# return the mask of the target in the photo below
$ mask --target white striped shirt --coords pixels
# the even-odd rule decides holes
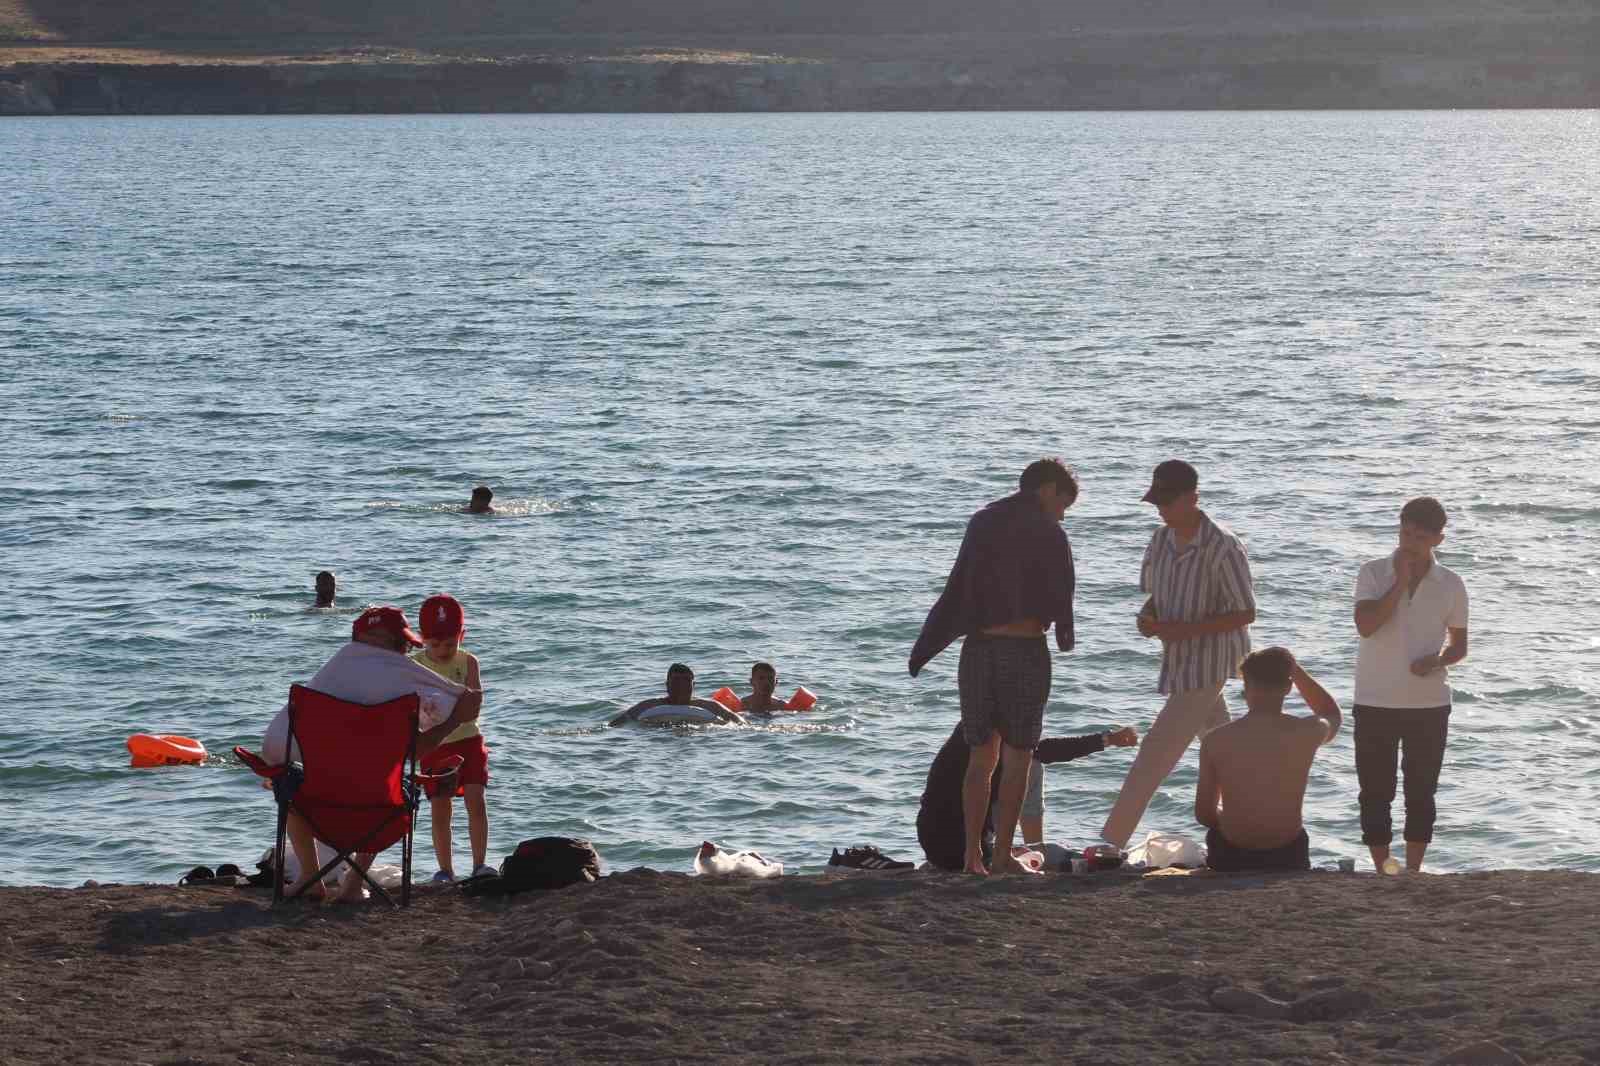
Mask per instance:
[[[1254,609],[1255,603],[1249,566],[1244,546],[1236,535],[1201,512],[1199,530],[1187,546],[1180,548],[1171,527],[1162,526],[1152,537],[1141,564],[1141,590],[1152,597],[1158,621],[1197,622],[1221,614]],[[1250,651],[1250,628],[1245,627],[1186,640],[1164,642],[1158,692],[1168,694],[1215,686],[1237,675],[1238,662]]]

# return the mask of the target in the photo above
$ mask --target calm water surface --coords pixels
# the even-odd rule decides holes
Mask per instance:
[[[590,836],[611,865],[683,869],[706,837],[814,870],[834,848],[868,841],[919,860],[912,820],[927,763],[957,717],[952,649],[913,682],[903,662],[973,509],[1008,490],[1028,459],[1061,453],[1082,471],[1085,493],[1066,521],[1081,565],[1079,650],[1058,658],[1047,733],[1148,725],[1158,708],[1156,648],[1133,632],[1138,562],[1155,517],[1138,499],[1153,463],[1180,454],[1201,468],[1204,505],[1248,541],[1261,608],[1256,643],[1285,642],[1347,703],[1356,641],[1348,616],[1358,565],[1388,550],[1399,503],[1430,492],[1452,509],[1443,556],[1473,593],[1472,656],[1458,672],[1435,866],[1600,868],[1591,815],[1600,768],[1600,641],[1594,626],[1600,476],[1600,116],[1593,112],[73,119],[0,122],[0,581],[9,591],[11,698],[0,728],[0,883],[171,879],[196,862],[251,861],[271,837],[272,807],[249,773],[216,754],[200,769],[130,770],[122,740],[139,730],[193,734],[218,753],[256,740],[292,681],[307,677],[345,640],[358,605],[450,591],[463,600],[490,694],[482,721],[492,750],[491,856],[543,832]],[[682,734],[599,728],[616,709],[656,692],[670,660],[691,662],[705,692],[743,679],[757,657],[823,696],[820,711],[777,727]],[[1132,756],[1117,750],[1050,772],[1048,835],[1081,844],[1098,828]],[[1317,761],[1306,808],[1317,860],[1360,853],[1349,732]],[[1192,832],[1193,752],[1153,803],[1143,828]],[[309,612],[311,576],[325,566],[341,577],[340,609]],[[455,510],[476,481],[495,486],[504,514],[474,519]],[[422,826],[418,870],[434,869]]]

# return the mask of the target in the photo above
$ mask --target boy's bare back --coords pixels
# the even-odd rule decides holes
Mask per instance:
[[[1268,849],[1278,847],[1293,839],[1302,829],[1302,806],[1310,767],[1317,750],[1332,735],[1326,720],[1279,714],[1268,715],[1248,714],[1207,734],[1201,745],[1201,763],[1209,763],[1221,792],[1220,830],[1229,842],[1242,849]]]

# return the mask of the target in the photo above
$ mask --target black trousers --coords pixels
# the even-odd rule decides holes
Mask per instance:
[[[1393,841],[1391,806],[1395,796],[1398,770],[1402,775],[1405,807],[1404,841],[1423,843],[1431,842],[1436,818],[1435,794],[1446,744],[1450,707],[1422,708],[1386,708],[1358,705],[1354,707],[1355,760],[1359,784],[1360,820],[1364,845],[1387,847]]]

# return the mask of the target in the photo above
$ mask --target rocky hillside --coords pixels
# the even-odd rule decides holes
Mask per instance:
[[[1590,0],[1206,0],[984,0],[490,0],[151,0],[136,6],[98,0],[0,0],[0,81],[0,114],[436,111],[599,111],[1098,108],[1600,107],[1600,9]]]

